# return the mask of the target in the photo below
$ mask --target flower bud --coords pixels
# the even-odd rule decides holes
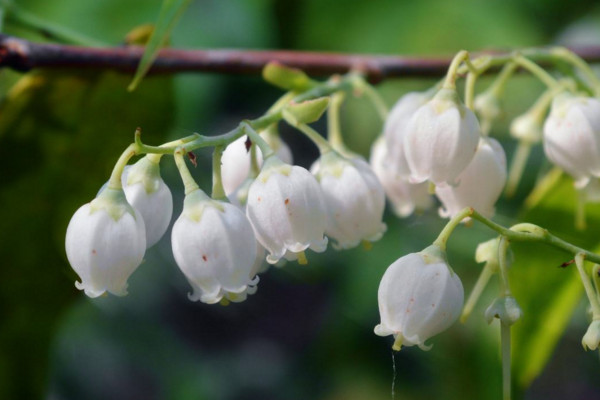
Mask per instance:
[[[429,192],[427,183],[412,184],[405,178],[394,172],[394,169],[388,167],[386,155],[386,143],[382,137],[379,137],[372,146],[371,152],[370,163],[373,171],[381,183],[388,198],[392,205],[394,213],[400,217],[405,217],[411,215],[415,210],[420,211],[428,209],[433,205],[433,199]]]
[[[249,188],[247,208],[246,212],[258,240],[270,253],[267,257],[268,263],[275,264],[288,252],[289,258],[293,258],[308,248],[320,253],[326,249],[327,240],[324,236],[327,221],[327,217],[322,192],[316,179],[304,168],[287,164],[275,156],[267,159],[259,175]]]
[[[477,119],[472,111],[467,108],[460,102],[456,90],[448,89],[441,89],[434,98],[419,108],[410,120],[404,134],[404,151],[410,171],[411,182],[417,183],[429,180],[436,184],[449,183],[454,183],[459,174],[466,168],[473,158],[479,142],[480,130]]]
[[[543,134],[542,123],[538,114],[536,113],[528,112],[519,116],[512,121],[510,127],[510,135],[517,140],[532,144],[539,143],[542,139]]]
[[[496,298],[485,312],[485,319],[488,323],[488,324],[492,322],[494,318],[499,318],[502,323],[512,325],[516,322],[521,319],[523,313],[515,298],[511,296],[504,296],[506,297]]]
[[[140,212],[144,220],[146,232],[146,246],[149,248],[158,242],[166,231],[171,220],[173,205],[172,195],[168,187],[161,177],[158,162],[153,161],[146,156],[132,166],[125,168],[122,177],[123,187],[127,200],[134,208]]]
[[[459,278],[451,269],[445,259],[445,253],[437,246],[433,245],[418,253],[412,253],[402,257],[396,261],[386,270],[379,287],[378,298],[381,323],[375,327],[375,333],[380,336],[394,335],[396,339],[394,350],[400,350],[399,345],[410,346],[417,345],[424,350],[428,350],[432,346],[426,346],[424,342],[431,337],[447,329],[459,316],[463,305],[464,293],[462,284]]]
[[[146,238],[144,221],[140,213],[128,204],[123,191],[109,188],[105,188],[93,201],[79,208],[70,220],[67,230],[65,244],[67,257],[72,267],[79,276],[82,281],[74,283],[77,288],[84,291],[87,296],[94,298],[108,292],[122,297],[127,294],[127,281],[129,277],[141,263],[146,249]]]
[[[382,186],[368,164],[358,156],[348,160],[332,151],[321,157],[311,169],[320,184],[328,216],[325,234],[330,238],[336,240],[338,248],[345,249],[354,247],[364,240],[375,241],[381,238],[386,229],[386,225],[382,221],[385,204],[385,194]]]
[[[600,343],[600,320],[594,320],[589,326],[582,340],[582,344],[585,350],[595,350],[599,347]]]
[[[406,127],[410,119],[417,110],[421,106],[431,99],[431,95],[426,92],[410,92],[401,97],[395,104],[390,111],[384,125],[384,131],[385,145],[387,148],[387,165],[394,175],[408,176],[410,172],[406,159],[404,148],[404,136],[406,131]]]
[[[600,100],[594,98],[561,94],[554,99],[550,113],[544,124],[544,150],[547,157],[556,165],[575,178],[580,186],[586,184],[590,176],[600,177]]]
[[[491,122],[497,119],[501,115],[502,111],[500,100],[496,94],[495,90],[488,90],[481,93],[475,97],[474,104],[474,109],[479,115],[484,120]]]
[[[501,146],[494,138],[481,138],[479,146],[472,161],[459,176],[457,186],[443,185],[436,186],[436,194],[444,206],[440,211],[441,217],[451,217],[466,207],[472,207],[487,218],[492,217],[495,211],[495,204],[505,186],[507,175],[505,154]]]
[[[242,136],[228,145],[222,155],[222,165],[221,170],[223,186],[227,196],[233,193],[243,182],[248,176],[250,169],[250,163],[251,161],[250,154],[245,145],[246,137]],[[280,139],[278,135],[268,134],[263,134],[261,131],[261,135],[275,152],[278,157],[287,163],[292,163],[292,154],[288,145]],[[256,155],[259,167],[263,163],[261,150],[257,146],[256,151]]]
[[[211,199],[199,189],[185,196],[183,212],[175,223],[172,230],[172,249],[177,264],[188,280],[194,291],[189,296],[190,300],[213,304],[224,298],[236,302],[245,300],[247,295],[254,293],[258,280],[252,268],[256,257],[256,240],[249,222],[243,212],[235,206],[228,203]]]

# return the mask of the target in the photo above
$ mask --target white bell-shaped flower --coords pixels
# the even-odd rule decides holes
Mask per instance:
[[[582,340],[582,344],[585,350],[596,350],[600,345],[600,320],[597,319],[592,321],[587,330]]]
[[[326,249],[327,240],[324,236],[327,220],[327,216],[320,187],[315,178],[304,168],[287,164],[275,156],[271,156],[266,161],[259,175],[250,187],[248,195],[247,214],[258,240],[270,254],[266,258],[271,265],[277,263],[288,251],[292,258],[309,248],[319,253]]]
[[[472,161],[459,176],[457,186],[443,185],[436,186],[436,194],[442,203],[443,207],[440,211],[441,217],[451,217],[466,207],[472,207],[484,216],[491,218],[495,212],[495,204],[501,194],[507,179],[506,157],[503,148],[494,138],[480,138],[480,144]]]
[[[386,229],[386,225],[382,221],[385,204],[385,193],[383,187],[370,167],[365,161],[358,157],[347,159],[334,152],[328,152],[320,157],[311,170],[319,182],[325,203],[328,217],[325,233],[328,237],[335,240],[337,248],[348,249],[356,246],[362,241],[375,241],[381,238]]]
[[[580,186],[585,185],[591,176],[600,177],[600,100],[593,98],[563,94],[556,97],[552,105],[551,111],[544,124],[544,148],[546,156],[556,165],[574,177]]]
[[[244,181],[248,176],[250,169],[251,158],[249,152],[246,148],[246,136],[242,136],[227,146],[222,155],[222,164],[221,169],[223,186],[227,196],[230,196]],[[278,135],[260,135],[265,139],[278,157],[285,162],[291,164],[292,162],[292,154],[288,145],[280,139]],[[258,165],[261,166],[263,161],[261,149],[256,147]]]
[[[128,204],[123,191],[109,188],[105,188],[92,202],[84,205],[78,209],[71,219],[67,229],[65,245],[68,261],[79,276],[82,282],[76,282],[75,286],[80,290],[84,290],[86,295],[93,298],[108,292],[120,296],[127,295],[127,281],[129,277],[141,263],[146,249],[146,238],[144,221],[140,213]]]
[[[175,223],[172,230],[172,247],[175,261],[194,290],[189,296],[190,300],[213,304],[225,299],[236,302],[245,300],[247,295],[255,292],[255,287],[258,282],[253,267],[256,256],[256,240],[249,222],[243,212],[237,207],[226,202],[211,199],[199,189],[186,195],[182,213]]]
[[[395,340],[393,350],[400,350],[400,346],[410,346],[417,345],[425,351],[431,348],[424,343],[429,338],[447,329],[460,315],[464,298],[464,290],[460,279],[451,269],[445,259],[445,253],[437,246],[433,245],[418,253],[412,253],[402,257],[389,266],[382,278],[378,293],[378,298],[381,323],[375,327],[375,333],[380,336],[394,335]]]
[[[158,162],[158,160],[154,161],[145,156],[132,166],[125,168],[122,177],[123,189],[128,201],[134,208],[140,212],[144,220],[146,231],[146,246],[149,248],[158,242],[162,237],[166,231],[171,220],[173,207],[173,201],[171,192],[161,177]]]
[[[408,179],[398,174],[392,169],[388,167],[386,152],[386,143],[383,137],[379,137],[374,143],[371,150],[370,160],[370,164],[375,174],[381,183],[384,189],[388,199],[392,205],[394,213],[400,217],[405,217],[411,215],[415,210],[420,211],[428,209],[433,205],[433,199],[429,192],[428,186],[427,182],[414,184],[410,183]]]
[[[431,94],[427,92],[409,92],[400,98],[391,109],[384,125],[384,135],[387,148],[387,158],[386,163],[390,171],[403,176],[408,176],[410,172],[406,159],[404,149],[404,136],[408,123],[415,112],[419,108],[429,100],[431,99]]]
[[[410,173],[410,178],[413,183],[420,183],[428,180],[436,184],[448,183],[453,184],[458,176],[471,161],[477,148],[480,136],[480,128],[475,114],[460,102],[456,90],[448,89],[441,89],[433,98],[418,109],[410,120],[404,134],[404,150]]]

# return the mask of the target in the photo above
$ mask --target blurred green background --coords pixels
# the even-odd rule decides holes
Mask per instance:
[[[0,71],[0,302],[0,399],[13,399],[390,399],[395,375],[395,399],[500,399],[499,326],[486,324],[481,315],[496,293],[496,281],[489,287],[471,319],[434,338],[430,353],[409,347],[396,355],[393,369],[390,338],[375,337],[372,329],[378,322],[377,287],[385,268],[399,256],[425,248],[444,225],[435,210],[402,221],[387,213],[388,234],[371,249],[309,255],[310,265],[273,268],[261,277],[258,292],[243,303],[225,307],[188,302],[188,285],[174,263],[168,235],[146,254],[145,261],[130,280],[129,297],[108,297],[90,300],[73,286],[76,277],[66,259],[63,242],[67,225],[74,210],[94,197],[122,150],[132,141],[134,129],[140,125],[146,142],[156,144],[194,132],[217,135],[235,126],[241,119],[259,116],[281,93],[255,77],[235,77],[210,74],[148,77],[134,94],[124,90],[132,77],[109,72],[67,71],[34,71],[25,75],[6,70]],[[233,1],[195,0],[182,16],[171,37],[173,47],[288,49],[396,54],[449,55],[459,50],[508,49],[561,42],[600,44],[600,9],[595,1],[443,0],[404,1],[264,0]],[[537,399],[600,398],[598,352],[584,352],[579,344],[587,325],[581,287],[572,268],[556,268],[569,257],[543,247],[515,246],[516,261],[511,273],[515,294],[526,315],[513,330],[516,398]],[[37,16],[117,46],[133,28],[156,21],[161,4],[160,0],[21,0],[16,3]],[[566,179],[533,210],[523,211],[521,204],[539,176],[550,168],[536,147],[516,199],[499,201],[496,221],[507,225],[520,220],[539,223],[577,244],[596,248],[600,242],[600,208],[588,205],[588,231],[578,232],[573,229],[574,190]],[[361,99],[351,99],[344,105],[342,125],[349,147],[365,155],[382,126],[370,104]],[[470,228],[459,228],[449,243],[449,260],[469,292],[481,267],[472,260],[476,244],[493,236],[492,232],[477,224]],[[508,87],[505,118],[493,129],[510,156],[515,144],[505,132],[509,121],[530,106],[543,87],[527,76],[517,76]],[[379,88],[390,106],[405,91],[429,88],[431,80],[395,80],[382,83]],[[299,165],[309,166],[318,151],[294,131],[281,129]],[[164,159],[162,172],[175,197],[175,217],[181,211],[182,187],[171,160]],[[199,151],[195,174],[202,187],[209,188],[210,151]],[[39,41],[46,39],[7,20],[3,32]],[[483,78],[479,88],[490,83]]]

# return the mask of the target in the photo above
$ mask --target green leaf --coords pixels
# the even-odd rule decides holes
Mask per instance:
[[[300,103],[293,103],[286,107],[285,111],[294,118],[295,122],[300,123],[308,124],[316,121],[320,118],[327,108],[329,104],[329,97],[322,97],[312,100],[304,101]]]
[[[573,266],[559,268],[563,262],[570,260],[573,256],[543,244],[523,243],[516,243],[512,246],[515,253],[515,263],[510,272],[511,285],[515,296],[524,311],[524,318],[513,327],[513,363],[515,371],[515,382],[522,389],[526,388],[543,370],[567,326],[575,308],[581,299],[582,285]],[[591,249],[598,249],[600,233],[600,210],[596,207],[588,207],[588,230],[584,232],[576,230],[574,224],[574,213],[577,195],[571,179],[564,175],[537,201],[535,206],[526,212],[519,220],[538,224],[549,229],[552,233],[581,247]],[[577,351],[582,351],[578,346]]]
[[[155,28],[146,47],[143,55],[132,82],[128,87],[129,92],[135,90],[152,65],[160,50],[165,44],[176,22],[192,0],[164,0],[161,9]]]
[[[286,90],[301,91],[307,90],[315,84],[302,70],[285,66],[278,62],[269,62],[263,69],[262,74],[264,79],[268,82],[276,86]]]

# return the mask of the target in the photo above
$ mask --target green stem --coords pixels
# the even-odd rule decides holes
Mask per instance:
[[[221,161],[224,148],[221,144],[220,146],[215,146],[213,154],[212,166],[213,172],[212,198],[216,200],[223,200],[227,198],[224,189],[222,180],[221,165]]]
[[[519,140],[512,160],[505,190],[505,196],[509,198],[514,195],[518,186],[524,170],[531,151],[531,143],[523,140]]]
[[[511,400],[511,328],[509,324],[501,322],[501,342],[502,364],[503,393],[503,400]]]
[[[502,96],[507,82],[512,76],[519,66],[513,61],[506,63],[498,75],[495,81],[491,85],[489,90],[498,98]]]
[[[183,149],[179,148],[174,152],[174,156],[175,162],[185,187],[185,196],[199,189],[199,187],[192,176],[185,162],[183,154]]]
[[[508,249],[509,242],[505,236],[501,236],[498,245],[498,261],[500,281],[500,289],[504,297],[512,296],[510,288],[509,280],[508,275],[508,266],[506,258]]]
[[[59,41],[70,44],[94,47],[105,47],[109,44],[91,38],[58,24],[47,21],[15,5],[13,1],[5,1],[3,3],[7,19],[17,24],[37,31],[44,36],[49,36]]]
[[[275,154],[273,150],[269,145],[254,129],[250,123],[246,122],[241,125],[244,133],[248,135],[253,143],[257,145],[260,149],[263,157],[263,161]]]
[[[299,130],[307,136],[318,148],[321,155],[325,154],[332,151],[332,147],[328,141],[316,131],[308,125],[304,123],[299,123],[296,118],[285,110],[283,112],[283,117],[286,122]]]
[[[468,299],[463,308],[460,320],[463,324],[467,320],[475,306],[482,293],[494,272],[489,263],[487,261],[480,274],[476,283],[472,290]]]
[[[592,278],[599,303],[600,301],[600,265],[596,264],[595,263],[592,269]]]
[[[445,80],[443,86],[444,89],[456,89],[456,81],[458,73],[458,69],[463,61],[469,58],[469,53],[465,50],[460,50],[454,57],[448,69]]]
[[[345,97],[345,92],[337,92],[331,96],[331,98],[327,112],[328,139],[334,149],[345,149],[345,146],[341,130],[340,117],[340,109]]]
[[[562,47],[558,47],[550,50],[551,55],[555,56],[571,64],[580,70],[587,79],[592,86],[594,92],[596,96],[600,96],[600,79],[596,75],[590,66],[580,57],[576,54],[566,48]]]
[[[553,88],[558,85],[558,81],[536,63],[520,54],[518,54],[513,57],[513,61],[517,64],[530,72],[534,75],[541,81],[549,88]]]
[[[257,147],[255,143],[252,143],[250,150],[250,167],[249,178],[255,179],[259,174],[260,172],[260,167],[258,162],[257,151]]]
[[[123,171],[125,167],[128,163],[131,158],[137,154],[136,149],[135,143],[128,145],[126,150],[122,153],[114,167],[109,180],[108,184],[108,188],[113,189],[122,189],[122,184],[121,179]]]
[[[464,218],[471,218],[480,222],[501,235],[506,237],[507,240],[521,242],[539,242],[544,243],[574,255],[578,253],[583,253],[586,259],[596,263],[600,263],[600,255],[596,254],[567,242],[549,233],[547,230],[531,224],[519,224],[514,226],[509,229],[498,224],[483,216],[472,208],[465,208],[450,219],[439,235],[434,244],[439,246],[442,250],[446,250],[446,242],[453,231],[460,223]]]
[[[478,77],[478,74],[471,72],[469,72],[467,76],[465,88],[465,103],[466,107],[472,110],[474,109],[474,98],[475,84]]]
[[[389,110],[385,102],[376,89],[363,78],[363,77],[356,77],[355,84],[356,88],[363,92],[374,107],[382,121],[386,121],[389,111]]]
[[[583,285],[587,296],[591,306],[594,320],[600,318],[600,303],[589,276],[585,270],[584,263],[585,258],[585,254],[581,253],[577,253],[575,257],[575,262]]]

